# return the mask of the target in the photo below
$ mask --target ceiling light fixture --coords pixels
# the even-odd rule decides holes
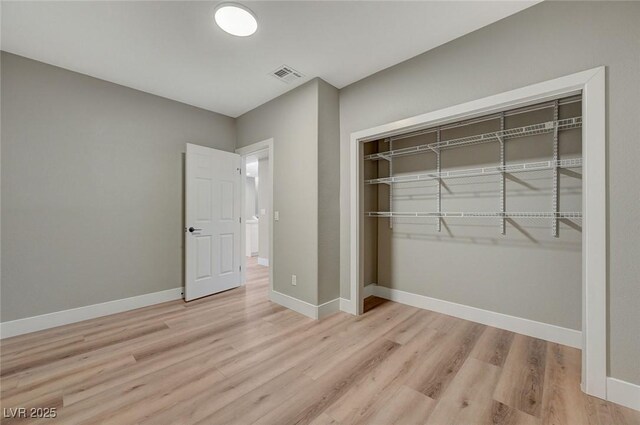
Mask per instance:
[[[257,29],[257,21],[255,16],[251,10],[242,5],[235,3],[222,3],[216,7],[214,14],[216,24],[224,31],[234,36],[243,37],[249,36],[255,33]]]

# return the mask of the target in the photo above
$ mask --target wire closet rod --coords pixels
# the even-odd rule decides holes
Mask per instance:
[[[397,212],[379,211],[377,212],[365,212],[370,217],[387,217],[410,218],[418,218],[422,217],[429,218],[465,218],[469,217],[482,218],[544,218],[565,218],[582,219],[582,212],[492,212]]]
[[[363,158],[366,160],[378,160],[383,159],[388,160],[389,158],[427,152],[431,151],[435,152],[444,149],[460,147],[489,142],[503,141],[514,138],[549,133],[556,129],[563,130],[582,127],[582,117],[575,117],[566,119],[554,121],[549,121],[522,127],[508,129],[448,140],[433,143],[387,151],[368,155]]]
[[[365,180],[366,184],[381,184],[404,183],[434,180],[445,178],[454,178],[471,177],[487,175],[498,175],[504,172],[508,173],[534,171],[548,170],[552,170],[556,167],[567,168],[576,168],[582,166],[582,158],[567,159],[554,161],[543,161],[495,166],[467,169],[446,171],[441,173],[435,172],[403,175]]]
[[[447,130],[498,119],[501,118],[502,113],[496,113],[490,115],[462,121],[445,125],[438,127],[414,131],[389,137],[388,140],[399,140],[426,134],[434,133],[439,130]],[[504,112],[504,117],[512,116],[554,107],[554,101],[544,103],[516,109],[511,111]],[[559,105],[563,105],[581,102],[581,95],[577,95],[559,101]],[[373,142],[378,140],[369,140],[364,142],[366,143]]]

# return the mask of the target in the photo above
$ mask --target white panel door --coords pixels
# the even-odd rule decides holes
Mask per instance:
[[[186,145],[186,215],[185,242],[186,251],[185,278],[185,300],[188,301],[240,286],[240,219],[241,215],[240,188],[241,178],[240,174],[241,158],[236,154],[191,144]]]

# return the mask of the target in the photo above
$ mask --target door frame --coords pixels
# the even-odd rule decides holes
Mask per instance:
[[[572,94],[582,93],[582,134],[583,156],[582,203],[583,212],[582,259],[582,391],[606,400],[607,355],[607,257],[606,118],[606,90],[605,67],[602,66],[450,107],[351,133],[350,147],[350,294],[352,302],[345,303],[345,311],[354,314],[362,314],[364,292],[361,267],[362,222],[360,213],[361,193],[359,185],[362,175],[360,156],[363,142],[423,128],[435,126],[529,104],[533,104]]]
[[[246,175],[246,157],[261,151],[267,150],[269,161],[269,179],[270,189],[268,192],[270,200],[267,216],[269,224],[269,293],[273,292],[273,267],[275,263],[274,256],[273,231],[274,225],[273,215],[274,207],[273,201],[274,187],[274,139],[270,138],[235,150],[235,153],[241,155],[242,178],[244,179]],[[245,285],[246,281],[246,230],[246,202],[245,185],[242,181],[241,188],[241,198],[242,218],[243,222],[241,228],[241,260],[242,268],[240,276],[241,281],[241,285]]]

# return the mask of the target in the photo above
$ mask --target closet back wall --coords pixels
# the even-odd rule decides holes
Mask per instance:
[[[608,356],[610,376],[640,385],[640,368],[638,362],[640,351],[640,334],[628,323],[640,323],[640,310],[637,305],[640,298],[640,263],[637,258],[637,247],[640,242],[640,227],[635,219],[639,214],[637,166],[640,161],[640,122],[637,115],[640,110],[640,44],[640,2],[541,2],[533,7],[343,88],[340,93],[341,156],[341,296],[350,299],[349,182],[350,136],[353,132],[466,102],[603,65],[607,66],[607,135],[608,244]],[[476,285],[474,269],[469,269],[466,285]],[[506,304],[512,302],[505,293],[501,301]]]
[[[2,322],[180,287],[183,281],[183,178],[185,141],[232,152],[235,146],[235,124],[232,118],[3,52],[1,57],[2,87],[2,181]]]
[[[559,238],[552,236],[552,219],[515,218],[506,220],[506,234],[502,236],[499,218],[443,218],[441,232],[437,231],[436,218],[395,218],[392,230],[387,218],[378,218],[377,235],[378,239],[376,281],[379,285],[571,329],[581,330],[581,221],[563,220],[559,222]],[[442,212],[500,212],[500,175],[481,176],[442,179]],[[505,173],[506,212],[550,212],[552,208],[552,170]],[[437,212],[437,180],[393,184],[393,212]],[[471,146],[442,150],[441,155],[442,172],[500,165],[499,143],[491,142]],[[509,139],[505,143],[505,164],[510,165],[552,160],[553,152],[553,132],[540,135]],[[561,169],[559,173],[559,210],[565,212],[581,212],[581,168]],[[393,161],[393,176],[436,172],[436,155],[432,152],[397,157]],[[559,155],[561,159],[581,158],[581,128],[559,131]],[[500,130],[498,119],[441,131],[442,141]],[[553,120],[553,108],[505,117],[505,129],[514,128]],[[436,142],[435,132],[394,141],[394,149]],[[580,102],[560,106],[560,119],[581,116]],[[378,185],[378,211],[387,211],[389,206],[389,192],[386,184]],[[388,176],[388,161],[377,161],[380,177]],[[388,150],[386,143],[380,143],[382,150]],[[371,190],[365,190],[364,196],[371,196]]]

